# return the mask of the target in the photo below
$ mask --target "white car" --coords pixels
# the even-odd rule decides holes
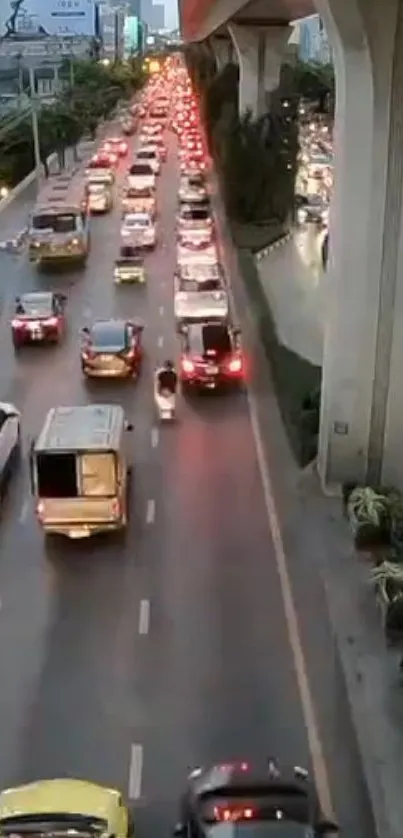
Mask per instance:
[[[215,265],[219,260],[217,248],[213,242],[202,248],[195,248],[179,242],[177,246],[177,264],[183,266]]]
[[[107,184],[90,182],[87,187],[88,203],[90,212],[95,214],[108,212],[112,209],[113,203],[112,190]]]
[[[136,152],[136,163],[147,164],[151,167],[155,175],[159,175],[161,168],[161,163],[158,151],[156,149],[152,144],[139,148]]]
[[[129,213],[124,217],[121,229],[121,240],[122,246],[128,246],[142,248],[154,248],[157,242],[156,227],[155,221],[151,215],[146,213]]]
[[[143,193],[156,190],[156,176],[153,169],[148,163],[140,162],[135,162],[130,167],[128,175],[128,187],[134,191],[139,193]]]
[[[193,322],[201,320],[222,320],[227,318],[229,311],[228,295],[225,288],[221,269],[218,264],[180,266],[175,276],[174,312],[176,321],[180,323]]]
[[[195,174],[196,175],[182,176],[180,182],[178,195],[180,203],[197,203],[205,201],[208,196],[207,190],[203,176]]]
[[[0,402],[0,486],[2,493],[5,488],[14,468],[18,461],[21,447],[21,417],[20,413],[12,404]]]
[[[177,218],[178,237],[184,233],[198,231],[204,234],[204,238],[208,241],[212,239],[213,235],[213,225],[211,211],[209,204],[201,206],[197,206],[194,204],[182,204],[178,213]]]

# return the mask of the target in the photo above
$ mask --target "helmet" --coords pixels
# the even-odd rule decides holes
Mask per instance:
[[[168,370],[173,370],[174,368],[174,363],[170,360],[166,360],[164,363],[164,368]]]

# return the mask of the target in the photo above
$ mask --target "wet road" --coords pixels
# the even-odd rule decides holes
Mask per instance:
[[[67,542],[48,553],[32,513],[27,467],[15,479],[2,513],[0,565],[0,717],[2,724],[0,756],[0,786],[46,776],[80,776],[119,786],[139,803],[140,834],[166,834],[187,768],[213,760],[274,754],[285,760],[311,765],[310,750],[293,661],[247,401],[244,394],[183,404],[177,426],[157,430],[152,401],[151,371],[159,360],[176,353],[172,289],[177,178],[174,141],[171,137],[169,158],[159,182],[159,246],[147,259],[149,281],[146,288],[115,288],[112,280],[113,262],[117,254],[120,211],[93,221],[92,252],[86,270],[62,275],[38,274],[23,257],[0,254],[2,284],[0,396],[22,408],[26,443],[39,429],[50,406],[112,400],[123,404],[134,424],[135,476],[130,527],[124,545],[102,539],[80,544]],[[313,691],[336,811],[348,834],[369,838],[373,835],[343,689],[336,665],[329,681],[329,659],[334,655],[325,615],[320,610],[315,625],[322,644],[305,650],[314,685]],[[125,314],[144,318],[147,359],[139,384],[83,383],[78,358],[78,332],[91,317]],[[38,288],[67,289],[69,331],[62,347],[28,350],[15,359],[7,326],[15,293]],[[315,622],[311,580],[298,580],[302,623],[308,606],[309,620]],[[332,692],[331,717],[321,703]]]

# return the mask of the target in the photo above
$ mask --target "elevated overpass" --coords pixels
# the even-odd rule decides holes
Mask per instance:
[[[327,317],[323,377],[319,467],[326,486],[351,480],[403,485],[403,105],[403,0],[315,0],[316,9],[322,16],[333,48],[337,85],[335,138],[335,185],[330,224],[330,251],[327,275]],[[227,33],[234,44],[240,64],[240,107],[251,106],[258,115],[264,101],[264,94],[276,81],[290,21],[313,11],[311,0],[194,0],[179,0],[184,39],[194,41]]]

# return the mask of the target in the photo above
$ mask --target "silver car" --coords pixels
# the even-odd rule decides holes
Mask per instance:
[[[208,320],[223,320],[227,318],[229,311],[228,295],[224,284],[222,272],[218,264],[204,264],[189,266],[180,266],[175,277],[174,311],[176,320],[178,324]]]
[[[140,248],[154,248],[156,245],[156,226],[155,221],[151,215],[147,213],[129,213],[124,217],[121,229],[121,240],[122,246],[128,246]]]
[[[206,201],[208,195],[203,176],[197,175],[190,175],[181,177],[178,196],[181,203],[196,204]]]

